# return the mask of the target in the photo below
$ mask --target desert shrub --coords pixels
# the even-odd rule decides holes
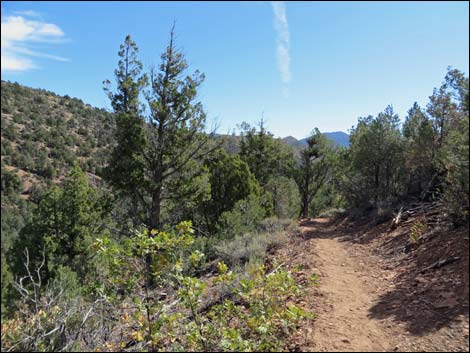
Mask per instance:
[[[282,231],[279,231],[274,233],[262,232],[247,233],[237,236],[233,239],[228,240],[224,240],[215,245],[215,249],[218,256],[232,266],[238,266],[250,261],[258,262],[263,261],[267,253],[271,248],[276,247],[286,242],[287,238],[286,232]]]
[[[220,238],[227,239],[234,238],[235,236],[245,234],[243,233],[254,231],[265,216],[265,209],[260,204],[260,198],[252,194],[247,198],[237,202],[231,211],[223,212],[218,222],[218,229],[217,233]]]
[[[277,217],[269,217],[260,222],[259,226],[256,228],[261,232],[273,233],[277,232],[284,231],[296,226],[295,222],[292,219],[284,218],[281,219]]]
[[[1,170],[1,188],[2,194],[5,193],[6,195],[11,194],[16,194],[22,191],[22,184],[21,180],[18,175],[3,168]],[[2,208],[2,212],[3,214],[3,210]]]
[[[25,265],[28,274],[13,284],[15,288],[21,295],[22,299],[17,305],[18,309],[13,317],[2,322],[1,343],[2,351],[74,351],[80,349],[79,341],[83,339],[87,340],[93,339],[96,332],[100,332],[100,320],[95,317],[93,311],[98,303],[104,301],[103,297],[98,298],[95,302],[86,301],[80,294],[80,287],[75,273],[66,267],[58,269],[58,276],[47,284],[43,283],[40,274],[44,261],[37,267],[33,268],[29,260],[29,252],[25,251]]]
[[[334,218],[345,212],[345,209],[341,208],[332,208],[322,211],[318,216],[318,217],[325,218]]]
[[[174,229],[164,231],[138,232],[121,244],[112,241],[108,238],[97,239],[94,247],[106,263],[105,270],[100,274],[104,292],[109,293],[120,316],[117,326],[123,334],[114,336],[112,341],[98,343],[96,349],[123,349],[137,351],[143,350],[158,351],[272,351],[284,349],[284,339],[298,327],[299,322],[313,316],[294,304],[295,300],[301,293],[301,287],[296,284],[291,271],[280,265],[269,271],[261,264],[251,266],[246,276],[238,277],[222,261],[217,264],[218,273],[211,286],[228,295],[213,305],[203,307],[209,293],[206,282],[191,275],[192,269],[200,266],[203,254],[199,252],[187,253],[195,238],[191,236],[192,228],[190,222],[183,222]],[[152,291],[146,290],[150,273],[153,277],[154,287]],[[147,254],[154,254],[151,259],[151,271],[147,266]],[[127,296],[113,295],[119,287]]]

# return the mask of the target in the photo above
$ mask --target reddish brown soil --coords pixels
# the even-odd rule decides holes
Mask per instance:
[[[299,282],[304,284],[305,293],[300,302],[305,308],[318,314],[318,318],[300,328],[290,344],[291,350],[314,351],[469,351],[469,296],[468,227],[451,231],[437,230],[427,240],[412,246],[406,253],[402,251],[409,242],[410,222],[390,232],[389,223],[379,224],[366,220],[361,224],[344,218],[336,220],[322,219],[305,220],[300,223],[300,235],[292,239],[288,245],[277,252],[276,256],[286,264],[302,269],[296,274]],[[421,271],[438,260],[445,259],[455,255],[461,259],[438,269]],[[319,275],[319,286],[314,286],[308,280],[315,273]]]

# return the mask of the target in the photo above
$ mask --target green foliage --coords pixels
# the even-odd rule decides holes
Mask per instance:
[[[365,118],[360,118],[357,126],[352,129],[350,139],[351,143],[350,152],[351,169],[349,171],[348,179],[342,186],[345,192],[345,196],[352,205],[364,207],[370,205],[377,206],[391,203],[403,194],[404,155],[403,142],[399,127],[399,118],[393,111],[392,107],[388,106],[383,113],[379,113],[377,117],[369,116]]]
[[[457,70],[449,70],[446,76],[445,86],[449,93],[455,100],[454,104],[457,108],[453,115],[454,119],[452,121],[453,129],[449,131],[447,138],[443,143],[442,152],[439,157],[445,172],[444,201],[447,208],[452,218],[456,224],[469,221],[469,200],[470,196],[469,187],[469,146],[470,142],[469,137],[469,79],[464,74]]]
[[[311,205],[314,198],[323,185],[331,178],[332,164],[332,159],[334,155],[331,144],[323,134],[317,129],[314,129],[311,136],[307,140],[308,146],[301,151],[300,164],[295,177],[300,191],[302,208],[301,212],[303,217],[308,217]]]
[[[283,176],[278,176],[270,179],[263,189],[270,194],[273,203],[272,207],[274,215],[280,218],[293,219],[298,216],[300,209],[300,196],[298,186],[294,180]]]
[[[6,169],[5,169],[2,164],[1,175],[1,190],[2,194],[8,195],[13,194],[17,194],[21,192],[23,188],[21,180],[16,173],[11,172]]]
[[[218,222],[218,228],[217,235],[223,239],[231,239],[238,235],[251,232],[255,230],[265,216],[265,210],[260,204],[260,198],[252,193],[248,198],[238,201],[231,211],[223,212]]]
[[[293,299],[300,295],[300,288],[295,282],[291,272],[277,265],[269,274],[263,265],[253,265],[245,278],[237,280],[236,275],[222,262],[217,263],[219,274],[212,282],[229,295],[205,310],[202,310],[207,292],[205,282],[188,274],[191,268],[198,267],[203,254],[197,253],[190,254],[186,253],[194,239],[191,235],[191,223],[182,223],[173,230],[163,231],[152,231],[150,237],[147,231],[137,233],[120,245],[107,238],[98,239],[95,243],[95,249],[106,261],[108,270],[103,273],[102,281],[105,293],[115,293],[115,288],[122,288],[133,304],[132,309],[127,305],[128,300],[112,294],[108,296],[118,307],[127,308],[120,321],[125,334],[119,342],[114,341],[109,347],[126,347],[127,341],[133,340],[137,346],[133,349],[148,349],[154,351],[232,351],[236,350],[249,351],[267,351],[284,349],[284,339],[296,329],[301,320],[314,317],[294,304]],[[155,277],[156,294],[169,286],[176,289],[171,296],[166,293],[156,301],[144,287],[147,279],[145,255],[150,252],[155,253],[154,266],[151,275]]]
[[[147,75],[141,75],[142,67],[143,67],[137,56],[138,52],[138,48],[135,42],[131,39],[130,35],[127,35],[123,44],[121,44],[118,54],[120,58],[118,63],[118,67],[115,71],[115,76],[118,87],[118,91],[116,93],[112,93],[109,88],[110,84],[109,80],[104,80],[105,90],[109,97],[113,108],[116,113],[121,113],[134,115],[138,113],[140,109],[139,104],[139,94],[144,86],[145,87],[147,83]]]
[[[77,273],[82,283],[93,268],[93,262],[89,252],[89,247],[95,238],[105,231],[105,226],[109,212],[109,205],[106,197],[101,196],[95,189],[91,188],[86,177],[79,167],[73,167],[69,173],[62,188],[54,187],[47,193],[33,213],[33,218],[22,230],[12,249],[11,260],[15,274],[22,275],[25,271],[22,261],[24,250],[28,249],[31,263],[36,264],[41,261],[43,254],[45,254],[45,265],[42,273],[45,280],[55,277],[56,272],[60,265],[68,266]]]
[[[248,165],[251,171],[255,176],[261,186],[264,187],[271,177],[282,176],[291,177],[296,164],[293,148],[285,144],[279,139],[275,139],[271,133],[265,129],[263,121],[261,121],[259,131],[255,128],[246,123],[241,123],[242,131],[240,145],[240,156]]]
[[[2,320],[1,345],[2,351],[75,351],[79,349],[78,338],[91,339],[93,332],[99,328],[98,320],[89,320],[94,305],[89,303],[78,295],[78,282],[75,274],[65,267],[59,269],[57,277],[44,285],[40,276],[40,267],[30,268],[27,260],[28,266],[28,275],[14,285],[22,295],[22,299],[18,305],[20,310],[16,311],[11,319]]]
[[[423,198],[425,197],[436,171],[435,159],[433,158],[436,153],[436,147],[435,147],[432,122],[424,113],[416,102],[409,111],[403,126],[403,132],[405,148],[405,166],[408,176],[407,195],[417,195]]]
[[[118,68],[115,72],[117,87],[116,93],[112,93],[106,88],[118,118],[117,142],[106,175],[114,189],[126,196],[139,208],[140,221],[152,228],[158,228],[163,224],[169,222],[169,218],[162,220],[162,215],[170,215],[184,202],[204,199],[209,191],[202,162],[207,154],[207,137],[204,133],[206,116],[201,103],[196,101],[198,89],[205,77],[197,71],[191,76],[182,77],[188,66],[182,54],[175,49],[172,30],[169,43],[161,58],[161,63],[156,71],[152,69],[149,75],[150,85],[147,85],[147,75],[141,75],[142,66],[137,57],[137,47],[128,36],[119,53],[120,59]],[[143,104],[139,100],[139,93],[145,93],[149,114],[145,116],[139,107]],[[129,63],[133,69],[129,69],[125,63]]]
[[[222,213],[232,210],[236,203],[252,194],[259,195],[260,191],[258,183],[250,171],[248,165],[240,159],[239,155],[229,155],[223,150],[219,150],[211,156],[206,163],[210,173],[211,197],[204,204],[204,211],[207,221],[209,230],[212,230]]]

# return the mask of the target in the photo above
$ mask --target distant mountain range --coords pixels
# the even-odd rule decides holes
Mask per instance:
[[[342,147],[349,147],[349,135],[341,131],[337,131],[335,132],[325,132],[324,135],[329,139],[336,145]],[[301,148],[307,144],[307,138],[306,138],[299,140],[292,136],[288,136],[282,139],[285,143],[293,146],[297,148]]]

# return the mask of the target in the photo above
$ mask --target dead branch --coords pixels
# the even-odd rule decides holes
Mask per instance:
[[[440,268],[446,265],[454,262],[460,260],[460,257],[454,257],[452,256],[448,258],[443,260],[437,261],[429,266],[420,271],[423,273],[429,270],[434,269]]]

